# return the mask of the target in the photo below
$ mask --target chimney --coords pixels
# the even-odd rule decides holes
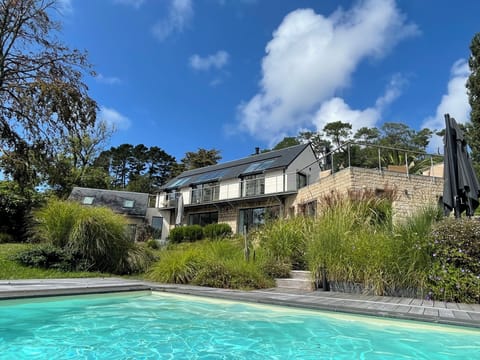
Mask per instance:
[[[260,148],[259,147],[255,147],[255,155],[258,155],[260,152]]]

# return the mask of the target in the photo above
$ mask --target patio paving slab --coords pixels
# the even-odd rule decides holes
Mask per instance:
[[[33,297],[85,294],[145,290],[149,290],[189,295],[211,297],[232,300],[323,310],[352,313],[421,321],[480,328],[480,304],[461,304],[427,301],[417,299],[371,296],[333,292],[316,291],[311,292],[277,289],[269,289],[246,291],[211,288],[187,285],[165,284],[118,278],[79,278],[81,279],[0,280],[0,299],[7,299]]]

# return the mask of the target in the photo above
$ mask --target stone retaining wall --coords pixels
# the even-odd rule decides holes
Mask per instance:
[[[296,213],[299,213],[299,207],[303,204],[313,201],[317,201],[317,208],[321,208],[321,198],[333,191],[337,191],[342,194],[346,194],[349,190],[359,191],[366,190],[380,193],[389,189],[394,190],[396,194],[396,198],[393,203],[393,211],[394,221],[400,221],[411,215],[423,207],[438,204],[439,200],[443,193],[443,178],[420,175],[411,175],[404,173],[391,171],[350,167],[321,179],[317,182],[299,190],[296,198],[292,205],[295,209]]]

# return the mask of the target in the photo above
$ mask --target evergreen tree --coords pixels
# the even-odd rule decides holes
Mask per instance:
[[[470,122],[467,127],[468,143],[472,150],[472,158],[476,163],[480,163],[480,33],[477,33],[473,38],[470,46],[471,54],[469,58],[469,65],[471,73],[467,81],[466,86],[468,91],[469,101],[471,108]]]

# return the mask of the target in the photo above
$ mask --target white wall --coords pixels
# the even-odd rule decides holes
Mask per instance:
[[[170,211],[168,210],[162,210],[155,208],[147,208],[146,219],[148,224],[151,225],[153,216],[159,216],[163,218],[162,233],[161,239],[164,240],[168,237],[170,228]]]
[[[220,200],[227,199],[231,199],[238,198],[240,195],[240,181],[237,177],[236,179],[230,179],[225,181],[221,181],[220,184],[220,189],[219,198]]]
[[[284,174],[283,170],[275,170],[273,171],[267,172],[265,175],[265,194],[268,194],[282,192],[284,191]]]

